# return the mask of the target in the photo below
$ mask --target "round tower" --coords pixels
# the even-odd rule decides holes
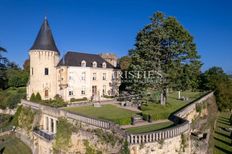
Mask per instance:
[[[51,30],[48,23],[46,17],[42,25],[34,43],[29,52],[30,62],[30,75],[29,82],[27,88],[27,97],[29,100],[31,96],[34,92],[35,96],[38,92],[43,100],[48,99],[53,99],[54,97],[57,93],[57,71],[56,67],[59,61],[59,57],[60,55],[59,51],[56,46]]]

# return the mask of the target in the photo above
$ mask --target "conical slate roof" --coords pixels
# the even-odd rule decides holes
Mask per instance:
[[[33,45],[30,50],[48,50],[55,51],[59,53],[59,51],[56,46],[55,41],[54,41],[52,33],[48,23],[48,21],[45,17],[43,24],[42,24],[39,32]]]

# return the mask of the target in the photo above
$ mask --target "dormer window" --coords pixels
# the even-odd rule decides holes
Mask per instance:
[[[84,60],[82,60],[81,65],[81,67],[86,67],[86,61]]]
[[[103,69],[104,68],[106,68],[106,63],[104,61],[102,64]]]
[[[97,62],[95,61],[91,64],[93,65],[91,66],[96,68],[97,66]]]

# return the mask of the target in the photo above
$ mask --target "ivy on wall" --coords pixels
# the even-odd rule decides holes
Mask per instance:
[[[54,151],[59,152],[59,151],[63,151],[67,150],[70,145],[71,147],[71,138],[73,126],[71,123],[69,123],[67,119],[63,117],[61,118],[59,118],[58,121],[57,128],[57,132],[55,137],[55,141],[53,145],[53,147]]]
[[[24,107],[20,106],[17,111],[15,117],[15,122],[16,126],[17,126],[24,129],[28,131],[31,130],[32,130],[32,126],[34,118],[34,115],[37,113],[31,109],[32,108]]]

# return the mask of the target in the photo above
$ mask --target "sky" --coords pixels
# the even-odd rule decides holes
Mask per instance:
[[[45,16],[47,17],[57,46],[63,56],[68,50],[91,53],[113,52],[119,57],[123,56],[128,54],[128,50],[134,48],[136,34],[146,25],[150,23],[150,18],[155,12],[160,11],[164,13],[168,16],[174,16],[190,33],[193,36],[203,63],[202,72],[213,66],[220,66],[228,73],[232,73],[232,1],[230,0],[1,0],[0,7],[0,46],[6,48],[8,52],[4,56],[22,66],[24,60],[28,58],[28,52],[36,37]]]

